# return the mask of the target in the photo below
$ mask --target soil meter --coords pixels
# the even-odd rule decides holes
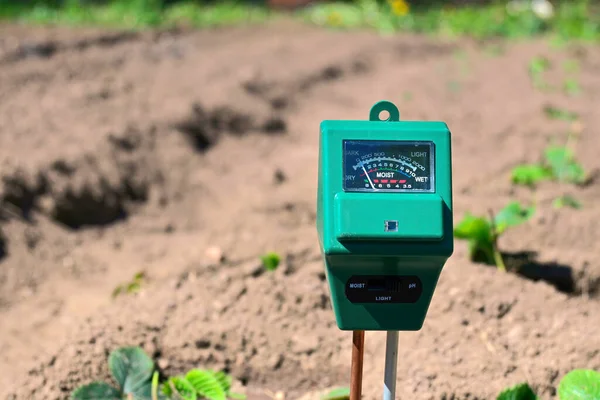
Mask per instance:
[[[451,133],[446,123],[430,121],[401,121],[398,109],[391,102],[383,101],[372,106],[369,121],[349,120],[325,120],[320,125],[320,138],[317,213],[317,230],[337,325],[340,330],[353,330],[355,347],[362,347],[364,330],[388,331],[385,398],[391,398],[394,390],[398,331],[415,331],[421,329],[442,268],[453,251],[452,179],[451,168]],[[383,121],[379,116],[384,110],[390,116]],[[362,366],[362,355],[357,355],[357,359]]]

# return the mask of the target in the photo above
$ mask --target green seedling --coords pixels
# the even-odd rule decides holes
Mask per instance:
[[[95,399],[116,400],[120,399],[135,400],[147,400],[151,398],[151,390],[152,386],[151,379],[154,368],[153,362],[140,347],[125,347],[116,350],[111,353],[108,360],[108,364],[111,375],[118,384],[118,388],[103,382],[94,382],[77,388],[71,395],[71,400],[91,400]]]
[[[560,382],[558,388],[558,400],[600,400],[600,372],[582,369],[577,369],[571,371],[564,376]],[[497,400],[538,400],[539,398],[530,386],[526,383],[522,383],[511,388],[504,390],[497,398]]]
[[[469,213],[464,216],[462,221],[457,224],[454,229],[454,234],[456,238],[468,240],[469,244],[469,251],[470,259],[475,262],[481,262],[491,265],[495,265],[500,271],[507,271],[501,254],[498,248],[498,239],[508,228],[517,226],[525,222],[531,218],[535,211],[535,207],[523,207],[520,203],[513,201],[501,210],[495,216],[491,213],[490,217],[475,216]]]
[[[134,294],[139,292],[144,281],[146,277],[145,272],[141,271],[141,272],[136,273],[131,281],[120,285],[115,288],[112,293],[112,297],[115,298],[122,294]]]
[[[583,204],[573,197],[568,195],[565,195],[555,198],[553,202],[553,207],[558,209],[562,208],[567,207],[575,209],[581,209]]]
[[[572,151],[566,146],[549,146],[544,153],[544,159],[542,163],[536,164],[525,164],[517,166],[512,170],[511,179],[514,184],[534,187],[539,183],[546,180],[555,180],[561,182],[577,184],[583,184],[587,180],[587,176],[582,166],[576,160]]]
[[[273,271],[276,270],[280,263],[281,258],[278,254],[273,252],[269,252],[261,256],[261,261],[264,268],[269,271]]]
[[[543,79],[543,75],[551,66],[550,61],[546,58],[539,56],[532,59],[529,64],[529,74],[533,82],[534,87],[538,89],[546,89],[547,85]]]
[[[579,95],[582,91],[581,87],[578,81],[574,78],[567,78],[564,83],[564,90],[567,95],[571,96],[575,96]]]
[[[512,174],[511,178],[513,183],[518,185],[522,185],[530,187],[535,187],[536,184],[543,181],[552,179],[553,177],[552,171],[544,165],[532,164],[524,164],[516,167],[512,170]]]
[[[566,121],[575,121],[579,119],[579,115],[577,113],[558,108],[550,105],[546,105],[543,110],[547,117],[551,119],[556,119]]]
[[[573,152],[566,146],[549,146],[545,152],[545,160],[552,172],[554,178],[560,182],[579,184],[583,184],[587,178],[583,168],[575,159]]]
[[[350,396],[350,389],[347,387],[339,387],[341,388],[337,388],[333,389],[323,396],[322,395],[321,400],[349,400]]]
[[[139,347],[124,347],[111,352],[108,362],[111,374],[119,387],[115,387],[103,382],[94,382],[79,387],[71,395],[71,400],[192,400],[203,399],[210,400],[245,399],[244,395],[231,392],[232,378],[221,371],[194,369],[183,376],[170,377],[160,385],[159,380],[159,372],[154,370],[154,364],[151,358]]]

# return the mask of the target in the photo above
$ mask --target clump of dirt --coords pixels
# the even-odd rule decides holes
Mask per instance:
[[[239,112],[227,106],[221,106],[208,110],[199,103],[194,103],[192,107],[191,115],[186,119],[175,124],[176,129],[177,129],[188,137],[194,147],[199,151],[206,151],[216,144],[223,134],[230,134],[234,136],[241,136],[253,131],[257,131],[269,134],[280,134],[285,133],[287,128],[285,120],[280,117],[270,117],[262,121],[247,113]]]
[[[3,177],[2,202],[19,210],[24,218],[28,219],[32,210],[40,211],[51,217],[51,219],[69,228],[75,229],[85,226],[102,226],[126,218],[132,205],[145,202],[148,198],[151,184],[159,179],[160,175],[152,154],[155,147],[155,128],[145,134],[133,128],[128,128],[122,135],[109,135],[107,143],[94,154],[85,154],[73,159],[58,159],[35,173],[25,173],[21,168]]]
[[[272,109],[278,111],[288,110],[294,106],[301,95],[322,84],[337,81],[343,78],[359,76],[365,74],[371,70],[370,62],[366,59],[354,59],[348,62],[329,65],[315,72],[310,73],[288,82],[280,82],[259,77],[255,77],[242,83],[242,88],[251,95],[269,104]]]

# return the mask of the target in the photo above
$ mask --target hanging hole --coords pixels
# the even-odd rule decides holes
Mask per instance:
[[[400,115],[398,110],[396,106],[392,103],[388,101],[380,101],[374,105],[371,109],[369,113],[369,121],[379,121],[383,122],[388,121],[399,121]]]
[[[379,114],[379,119],[382,121],[388,121],[390,117],[390,115],[389,111],[385,110],[381,110]]]

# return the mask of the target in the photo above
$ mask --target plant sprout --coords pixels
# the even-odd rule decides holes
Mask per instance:
[[[136,273],[131,281],[120,285],[115,288],[112,293],[113,298],[117,297],[122,294],[134,294],[139,292],[144,281],[146,277],[145,272],[141,271],[141,272]]]
[[[543,75],[551,66],[550,61],[546,58],[538,56],[532,59],[529,64],[529,74],[533,82],[534,87],[539,89],[543,89],[547,87],[547,86],[543,79]]]
[[[525,164],[517,166],[512,170],[511,179],[514,184],[523,185],[533,187],[542,181],[549,180],[555,180],[560,182],[571,183],[580,185],[586,182],[587,176],[582,166],[576,160],[572,150],[565,146],[550,146],[545,149],[543,162],[538,164]]]
[[[498,248],[498,239],[507,229],[524,223],[532,217],[535,211],[535,207],[523,207],[519,202],[511,202],[494,216],[491,212],[488,218],[479,216],[475,216],[469,213],[464,216],[462,221],[457,224],[454,229],[455,236],[459,239],[469,240],[469,251],[470,259],[475,262],[482,262],[491,265],[495,265],[500,271],[506,271],[506,267],[503,260],[501,253]]]
[[[567,78],[564,83],[564,90],[568,96],[574,96],[579,95],[582,91],[581,87],[578,81],[574,78]]]
[[[582,204],[578,200],[571,196],[567,195],[563,195],[558,197],[553,200],[553,207],[558,209],[562,208],[567,207],[575,209],[580,209],[582,208]]]
[[[263,267],[269,271],[274,271],[278,266],[280,262],[281,258],[278,254],[273,252],[269,252],[261,256],[261,260]]]

